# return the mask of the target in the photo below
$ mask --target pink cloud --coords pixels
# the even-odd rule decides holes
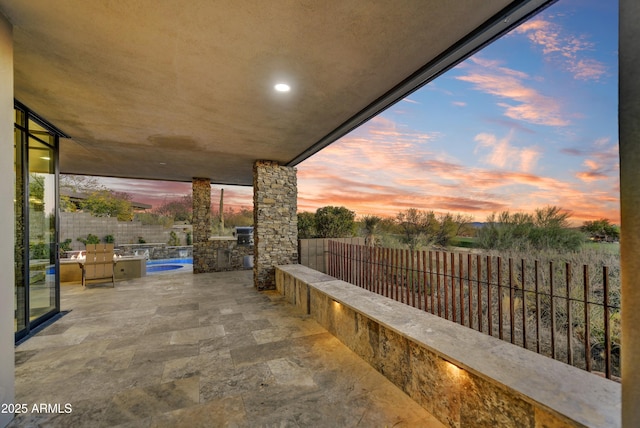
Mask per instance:
[[[608,175],[596,170],[592,171],[581,171],[576,173],[576,177],[586,182],[591,182],[597,180],[604,179],[608,178]]]
[[[498,168],[513,167],[525,172],[529,172],[535,168],[537,162],[541,155],[539,149],[532,147],[527,147],[520,149],[512,146],[510,141],[513,137],[513,132],[510,132],[508,136],[498,139],[495,135],[487,133],[477,134],[474,140],[478,142],[474,153],[483,152],[485,148],[490,151],[481,159],[486,163]]]
[[[619,149],[617,141],[613,143],[609,137],[601,137],[596,139],[588,147],[572,148],[566,148],[561,150],[562,153],[573,156],[577,156],[585,158],[583,162],[585,169],[575,172],[575,177],[586,183],[603,182],[608,186],[612,183],[618,183],[619,159]],[[619,195],[619,190],[615,192]]]
[[[580,171],[575,174],[577,178],[585,182],[592,182],[598,180],[603,180],[610,179],[613,167],[612,165],[608,165],[599,163],[595,160],[591,159],[586,159],[583,163],[587,170]]]
[[[595,170],[600,168],[600,164],[599,166],[595,161],[588,159],[584,161],[584,165],[588,167],[590,169]]]
[[[546,177],[532,173],[541,154],[537,147],[514,148],[511,134],[501,139],[486,133],[479,141],[486,144],[479,149],[494,163],[487,162],[487,168],[466,166],[457,160],[429,150],[430,139],[439,137],[421,138],[428,134],[414,132],[408,129],[406,134],[399,133],[400,127],[387,119],[371,122],[298,166],[298,211],[312,211],[327,205],[343,205],[361,215],[371,214],[393,217],[401,210],[412,207],[427,210],[458,212],[472,214],[477,221],[483,221],[491,212],[509,209],[513,211],[529,211],[545,205],[556,205],[572,210],[574,220],[579,223],[594,216],[606,217],[615,222],[619,217],[614,180],[609,182],[611,188],[592,186],[603,184]]]
[[[592,50],[594,46],[584,35],[576,36],[568,33],[559,25],[541,18],[537,18],[521,25],[514,30],[514,34],[523,34],[536,45],[541,46],[544,54],[550,57],[552,61],[559,63],[564,70],[572,74],[575,79],[599,81],[607,72],[606,64],[591,58],[583,58],[584,52]]]
[[[573,73],[575,78],[581,80],[599,80],[607,71],[606,66],[602,63],[598,61],[591,59],[581,59],[574,62],[568,66],[568,70]]]
[[[561,110],[561,105],[556,99],[540,94],[534,89],[524,85],[522,81],[529,78],[525,73],[499,66],[496,61],[488,61],[476,56],[470,60],[476,65],[466,75],[458,76],[457,79],[474,84],[474,89],[511,101],[497,104],[505,109],[505,116],[516,120],[520,120],[540,125],[555,126],[565,126],[569,124]]]
[[[529,147],[521,149],[519,153],[521,170],[527,172],[533,170],[541,156],[539,149]]]

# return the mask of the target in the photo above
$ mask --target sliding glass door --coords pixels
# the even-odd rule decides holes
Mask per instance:
[[[58,235],[58,177],[57,168],[58,134],[43,121],[35,116],[24,106],[16,103],[15,116],[15,140],[14,145],[16,181],[15,216],[16,279],[15,286],[15,322],[16,340],[27,335],[31,329],[59,312]]]

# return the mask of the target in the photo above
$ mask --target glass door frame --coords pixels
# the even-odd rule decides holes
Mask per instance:
[[[20,164],[21,170],[15,173],[21,175],[21,188],[22,196],[21,200],[22,230],[22,254],[20,254],[22,263],[22,277],[24,297],[23,307],[16,307],[16,318],[18,310],[24,313],[24,326],[15,332],[15,342],[19,341],[30,334],[33,329],[60,313],[59,230],[60,221],[59,216],[59,137],[68,137],[18,101],[14,99],[14,109],[20,112],[21,123],[14,122],[14,126],[20,133],[19,141],[15,138],[16,151],[20,151],[21,160]],[[53,242],[49,243],[50,257],[53,261],[54,273],[54,295],[52,308],[36,318],[32,320],[30,314],[30,268],[29,264],[30,256],[30,230],[29,219],[30,215],[29,196],[30,171],[29,152],[29,139],[34,139],[39,143],[43,144],[51,149],[53,154],[54,186],[54,232],[52,238]],[[44,129],[49,135],[51,141],[45,141],[36,134],[31,133],[29,127],[30,121]],[[18,271],[16,274],[16,282],[13,287],[17,286]],[[17,287],[15,293],[19,293]]]

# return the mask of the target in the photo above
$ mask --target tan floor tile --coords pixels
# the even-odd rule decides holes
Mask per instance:
[[[180,344],[196,344],[203,340],[225,336],[225,331],[223,325],[213,325],[211,326],[199,327],[181,330],[173,332],[169,343],[173,345]]]
[[[231,369],[234,367],[229,351],[223,350],[217,353],[202,354],[195,356],[170,360],[165,363],[162,378],[162,382],[166,382],[194,376],[210,377],[225,369]]]
[[[9,427],[39,426],[54,427],[152,427],[359,426],[441,426],[431,416],[310,318],[299,313],[274,291],[258,293],[253,287],[251,271],[196,275],[186,274],[151,276],[117,284],[115,288],[62,287],[62,310],[72,310],[55,324],[16,348],[16,402],[68,402],[73,405],[73,414],[27,414],[15,419]]]
[[[303,367],[290,359],[286,358],[281,358],[266,362],[275,379],[275,382],[280,385],[286,385],[294,387],[310,387],[317,386],[313,379],[313,372],[307,368]]]
[[[246,420],[244,408],[244,404],[241,397],[227,397],[221,399],[208,402],[200,405],[178,410],[153,417],[150,426],[153,428],[174,428],[178,427],[201,428],[230,427],[245,427],[249,426]]]
[[[142,388],[132,388],[117,394],[112,401],[113,410],[128,415],[133,419],[139,419],[149,417],[170,411],[196,405],[199,403],[199,381],[198,376],[150,386]]]

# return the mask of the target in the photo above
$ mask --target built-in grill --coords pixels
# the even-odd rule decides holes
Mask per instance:
[[[254,244],[253,236],[253,232],[254,228],[250,226],[248,227],[235,227],[233,234],[237,239],[237,244],[243,246],[250,246]]]

